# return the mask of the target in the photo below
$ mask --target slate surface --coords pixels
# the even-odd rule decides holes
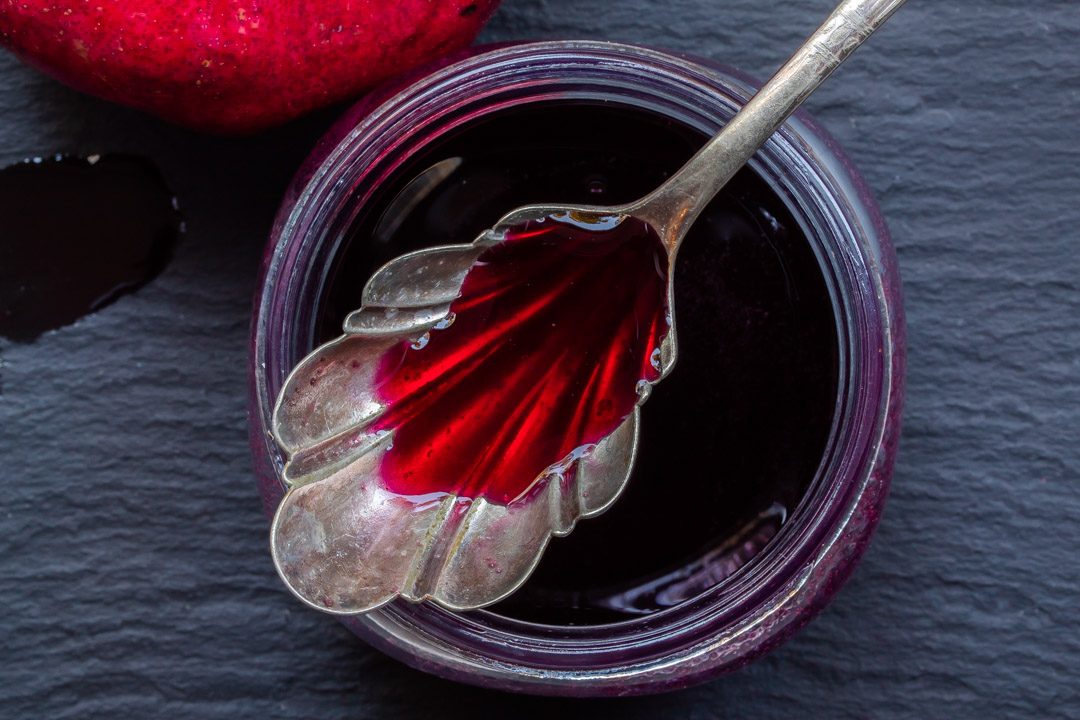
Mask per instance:
[[[4,469],[0,522],[0,718],[148,717],[529,717],[851,717],[902,718],[1079,717],[1080,583],[1080,242],[1080,14],[1072,1],[912,2],[808,104],[847,148],[878,194],[896,237],[906,287],[911,349],[905,434],[892,497],[875,542],[854,577],[826,612],[788,645],[746,670],[695,689],[657,698],[575,702],[508,696],[459,686],[414,672],[366,648],[332,620],[305,610],[280,587],[267,556],[264,521],[251,479],[245,434],[244,368],[250,300],[262,247],[278,198],[294,168],[332,118],[332,112],[253,139],[227,140],[199,136],[74,93],[0,53],[0,163],[49,152],[137,151],[155,158],[183,201],[190,231],[174,262],[156,282],[104,311],[25,346],[0,341],[0,460]],[[506,0],[484,39],[588,37],[646,42],[717,58],[766,76],[825,13],[827,0],[665,0]]]

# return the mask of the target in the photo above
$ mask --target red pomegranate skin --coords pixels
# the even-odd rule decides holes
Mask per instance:
[[[278,124],[320,107],[350,98],[376,83],[469,43],[497,6],[499,0],[0,0],[0,41],[27,62],[75,88],[199,130],[232,134],[248,133]]]

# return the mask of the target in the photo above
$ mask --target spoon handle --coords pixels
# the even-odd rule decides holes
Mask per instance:
[[[707,204],[802,102],[860,45],[903,4],[904,0],[843,0],[825,21],[717,135],[663,185],[633,205],[629,212],[651,223],[660,233],[670,253],[674,253],[693,220]]]

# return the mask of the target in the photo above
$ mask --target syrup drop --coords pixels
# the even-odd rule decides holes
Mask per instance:
[[[605,218],[603,222],[585,225],[562,213],[512,228],[501,242],[482,253],[465,278],[459,297],[451,304],[453,323],[432,330],[425,344],[404,341],[384,356],[379,369],[380,398],[388,407],[375,429],[394,430],[394,448],[383,457],[382,474],[389,489],[407,496],[443,492],[505,504],[524,494],[544,472],[603,439],[620,425],[639,401],[639,387],[660,379],[659,347],[667,331],[667,254],[654,230],[635,218]]]

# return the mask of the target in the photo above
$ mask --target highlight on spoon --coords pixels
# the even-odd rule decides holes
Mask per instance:
[[[674,362],[674,331],[670,326],[668,256],[652,228],[636,218],[588,211],[533,208],[515,212],[471,244],[430,249],[403,256],[380,269],[365,286],[363,306],[344,321],[345,334],[315,350],[293,371],[279,395],[272,431],[288,458],[283,474],[289,489],[273,521],[272,550],[278,570],[290,588],[308,604],[335,613],[367,612],[397,597],[433,601],[453,609],[481,607],[503,599],[527,579],[552,535],[567,535],[577,520],[601,513],[618,497],[632,470],[640,421],[639,407]]]

